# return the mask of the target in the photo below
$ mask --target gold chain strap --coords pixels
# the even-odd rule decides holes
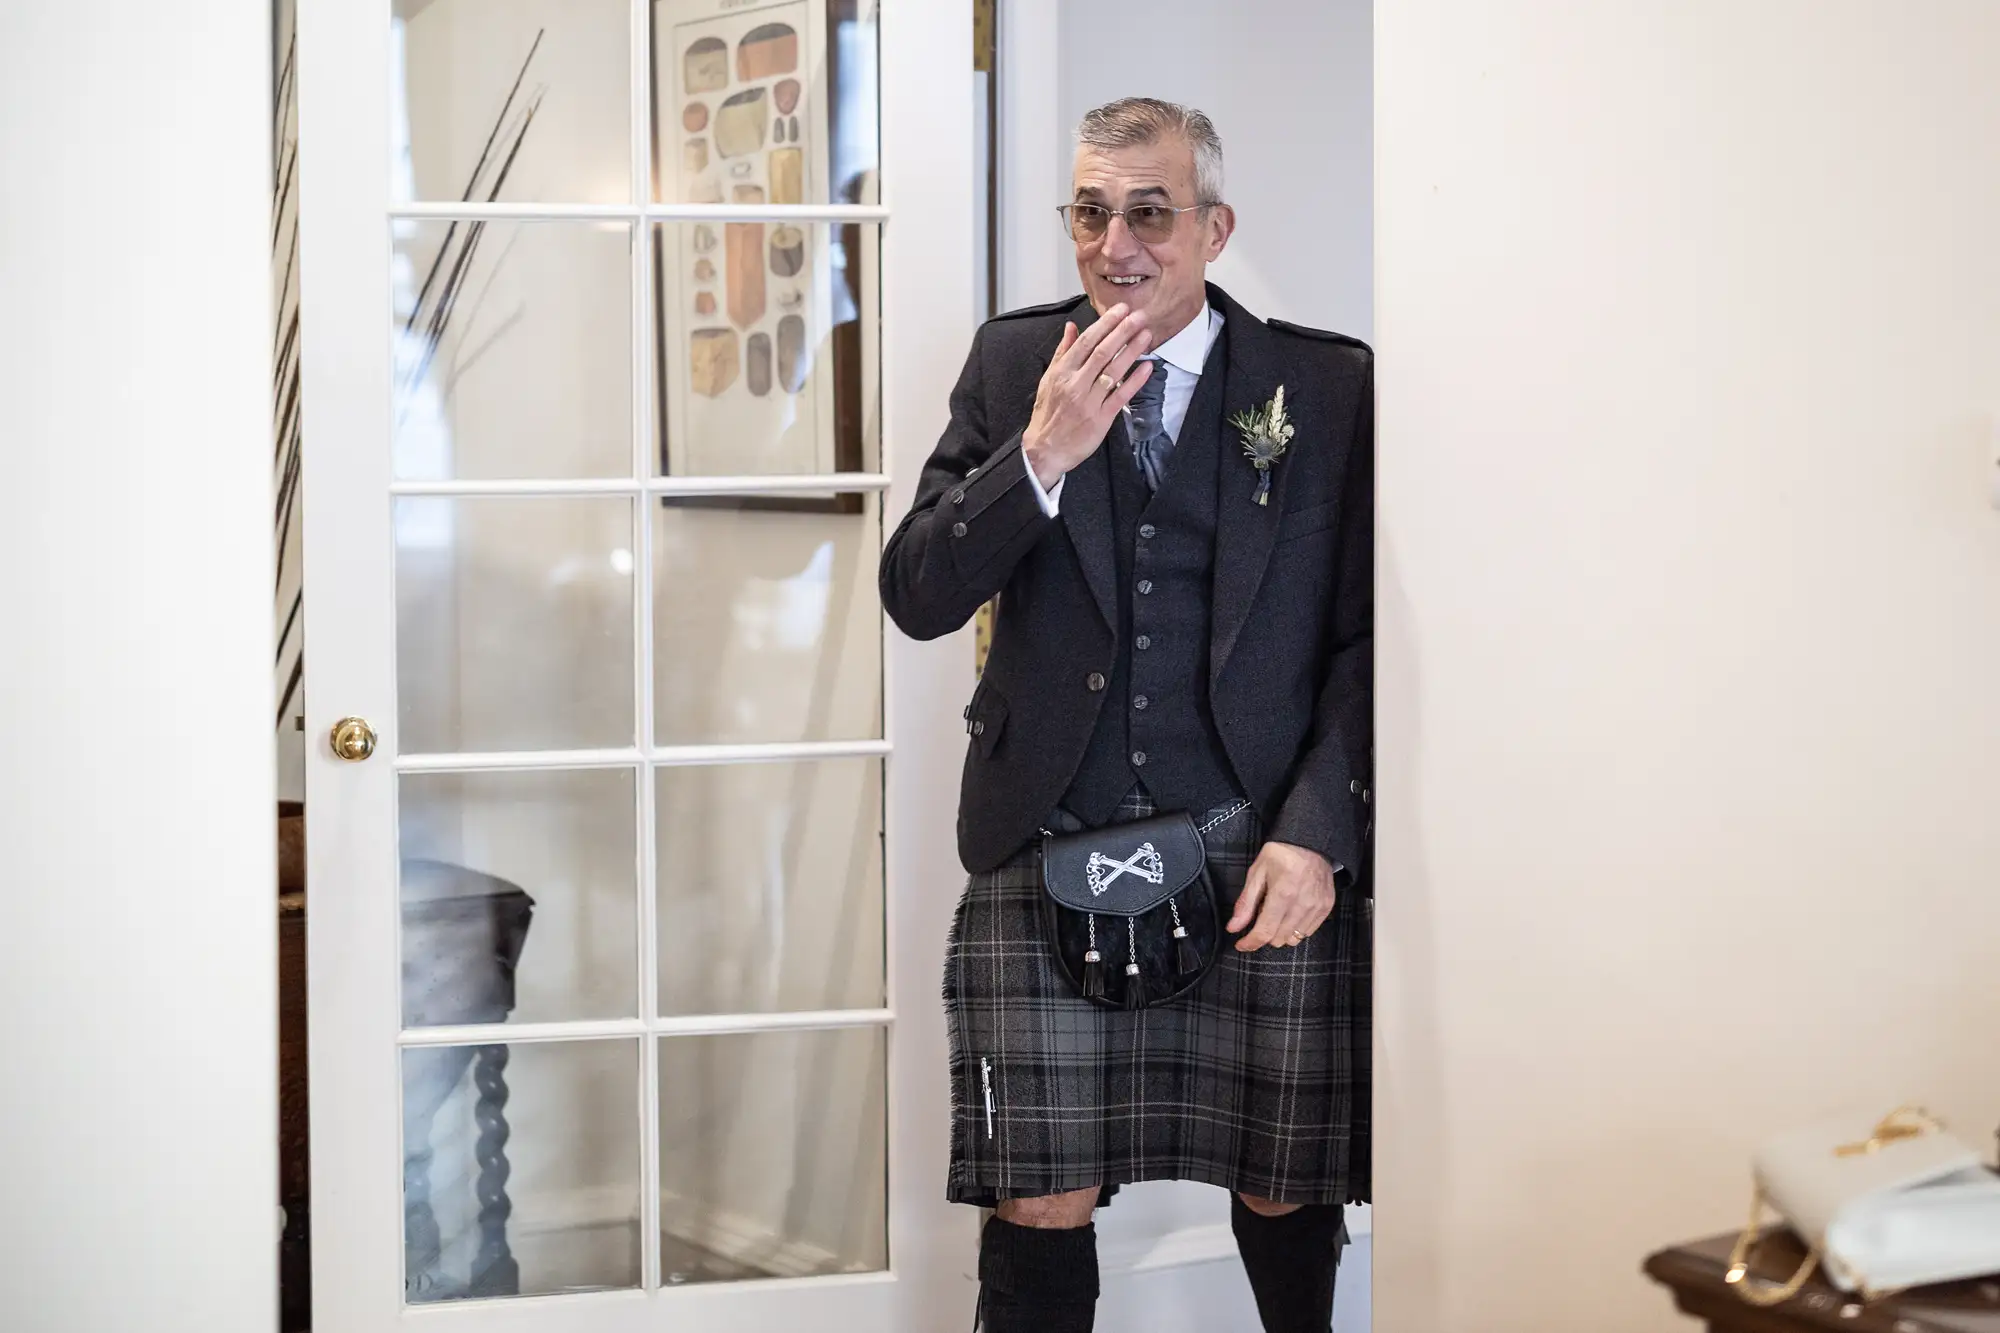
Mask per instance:
[[[1766,1200],[1761,1186],[1754,1185],[1749,1220],[1732,1249],[1724,1281],[1748,1304],[1766,1308],[1786,1302],[1801,1291],[1822,1259],[1819,1243],[1811,1244],[1800,1267],[1786,1283],[1774,1285],[1763,1279],[1757,1287],[1750,1284],[1749,1256],[1761,1234],[1761,1220]],[[1942,1130],[1942,1123],[1921,1107],[1905,1104],[1879,1121],[1868,1138],[1834,1147],[1835,1157],[1872,1156],[1888,1144]],[[1863,1289],[1864,1301],[1893,1294],[1894,1289]]]
[[[1749,1283],[1749,1256],[1761,1233],[1761,1221],[1765,1200],[1761,1187],[1753,1186],[1750,1216],[1731,1253],[1725,1281],[1746,1303],[1761,1307],[1776,1306],[1789,1300],[1802,1289],[1820,1262],[1820,1251],[1817,1244],[1812,1245],[1792,1278],[1783,1284],[1754,1286]]]

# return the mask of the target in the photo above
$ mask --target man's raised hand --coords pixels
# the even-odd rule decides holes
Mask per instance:
[[[1117,413],[1122,411],[1153,371],[1152,362],[1134,365],[1153,345],[1143,312],[1131,312],[1123,304],[1113,307],[1081,335],[1073,322],[1066,325],[1063,338],[1039,385],[1029,425],[1023,434],[1023,449],[1038,480],[1048,489],[1097,450]]]

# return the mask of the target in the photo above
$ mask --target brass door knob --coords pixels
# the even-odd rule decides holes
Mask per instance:
[[[330,746],[337,757],[348,762],[362,762],[373,754],[377,740],[376,733],[365,720],[357,717],[345,717],[335,724],[330,734]]]

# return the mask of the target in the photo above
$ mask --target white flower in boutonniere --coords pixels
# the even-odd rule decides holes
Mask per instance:
[[[1243,436],[1245,453],[1259,474],[1258,485],[1253,498],[1258,505],[1267,505],[1271,482],[1271,469],[1284,454],[1296,428],[1287,420],[1284,404],[1284,389],[1281,384],[1272,398],[1263,408],[1239,413],[1230,422]]]

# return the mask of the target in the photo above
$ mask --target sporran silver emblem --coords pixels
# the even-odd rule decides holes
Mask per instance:
[[[1149,883],[1157,885],[1163,882],[1165,876],[1163,859],[1150,841],[1140,845],[1132,855],[1122,862],[1100,852],[1092,851],[1086,870],[1087,882],[1094,896],[1101,896],[1117,879],[1126,874],[1134,874]]]

